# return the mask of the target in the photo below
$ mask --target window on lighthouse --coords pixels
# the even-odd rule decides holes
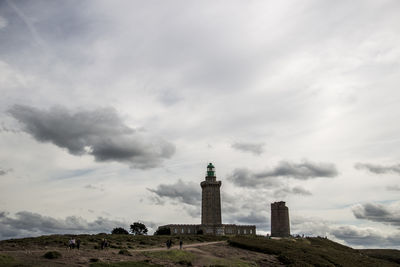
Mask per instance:
[[[216,176],[215,175],[215,168],[212,163],[209,163],[207,167],[207,176],[212,177]]]

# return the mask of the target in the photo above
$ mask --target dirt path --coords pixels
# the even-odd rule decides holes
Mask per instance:
[[[42,249],[30,250],[32,249],[16,250],[0,250],[0,253],[5,253],[22,252],[28,255],[29,254],[52,250],[62,251],[62,249],[58,248],[46,247]],[[204,246],[210,245],[221,244],[226,243],[226,241],[216,241],[214,242],[204,242],[194,243],[183,245],[183,249],[188,248]],[[160,251],[167,250],[167,248],[165,247],[155,247],[157,248],[139,249],[127,249],[131,252],[136,252],[155,251]],[[77,252],[87,250],[83,247],[81,251],[76,249],[72,250],[71,253],[75,251]],[[179,249],[179,245],[175,245],[170,248],[171,249]],[[68,248],[65,248],[65,251],[70,251]],[[108,248],[103,251],[105,251],[109,250],[109,248]]]
[[[216,241],[214,242],[208,242],[194,243],[185,245],[184,243],[183,248],[183,249],[197,247],[205,246],[209,245],[222,244],[227,242],[225,241]],[[165,247],[158,248],[140,249],[130,249],[129,251],[133,252],[137,252],[154,251],[158,251],[167,250],[167,248]],[[169,249],[179,249],[179,245],[174,245],[176,246],[173,246]]]

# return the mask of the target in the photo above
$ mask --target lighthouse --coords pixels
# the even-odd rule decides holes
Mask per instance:
[[[215,168],[212,163],[208,163],[207,170],[205,180],[201,182],[202,194],[202,211],[201,224],[211,226],[217,226],[222,224],[221,215],[221,202],[220,193],[221,181],[216,181]]]

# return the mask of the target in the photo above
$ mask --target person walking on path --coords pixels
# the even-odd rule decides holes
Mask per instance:
[[[181,241],[180,239],[179,246],[180,244],[180,249],[182,249],[183,243],[182,239]]]
[[[79,251],[80,248],[80,243],[81,243],[80,239],[77,239],[76,242],[76,246]]]
[[[107,247],[107,241],[104,237],[101,243],[101,248],[102,250]]]

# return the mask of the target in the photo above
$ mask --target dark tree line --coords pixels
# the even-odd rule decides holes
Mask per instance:
[[[130,232],[135,235],[146,235],[148,231],[147,226],[146,228],[145,224],[138,222],[134,222],[134,223],[130,225]],[[129,234],[129,232],[125,229],[121,227],[116,227],[118,228],[114,228],[111,233],[114,234]]]

